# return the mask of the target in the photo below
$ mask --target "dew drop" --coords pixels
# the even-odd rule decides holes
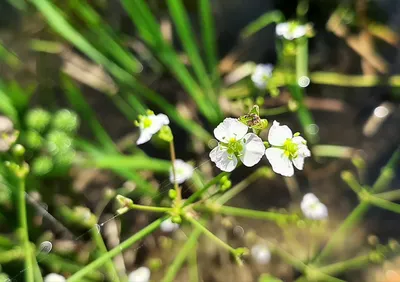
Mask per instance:
[[[49,241],[45,241],[41,243],[39,248],[39,252],[44,253],[49,253],[52,249],[52,243]]]
[[[307,126],[307,129],[308,133],[314,135],[318,133],[319,132],[319,128],[318,125],[314,124],[311,124]]]
[[[96,223],[95,228],[96,228],[98,233],[102,232],[101,231],[101,226],[97,224]]]
[[[379,118],[383,118],[387,116],[389,113],[389,109],[387,107],[383,106],[379,106],[377,107],[376,107],[374,111],[374,115]]]
[[[303,76],[298,79],[298,83],[300,87],[304,88],[308,86],[309,86],[310,82],[310,78],[306,76]]]

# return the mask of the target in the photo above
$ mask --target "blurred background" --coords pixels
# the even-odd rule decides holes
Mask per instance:
[[[353,171],[361,185],[372,186],[399,145],[400,137],[399,88],[400,84],[399,63],[400,2],[396,0],[250,0],[184,0],[180,1],[140,0],[1,0],[0,5],[0,113],[13,121],[13,128],[19,132],[18,142],[27,149],[23,157],[31,169],[25,181],[29,234],[42,276],[56,272],[67,278],[153,221],[158,215],[134,210],[118,216],[115,194],[123,194],[144,205],[164,205],[171,185],[168,176],[170,164],[168,146],[156,139],[139,147],[135,144],[140,133],[133,123],[147,108],[170,117],[178,158],[192,163],[195,168],[194,178],[183,185],[183,196],[188,197],[219,172],[209,160],[208,155],[213,146],[213,130],[224,117],[238,117],[247,113],[254,103],[260,106],[260,116],[271,122],[275,119],[306,136],[314,157],[292,178],[279,177],[269,170],[261,177],[254,177],[255,172],[270,166],[265,159],[254,168],[240,167],[231,175],[232,187],[249,178],[244,191],[229,201],[229,205],[253,210],[298,213],[302,195],[312,191],[329,209],[329,220],[317,236],[298,224],[280,226],[272,222],[228,216],[216,215],[208,218],[208,229],[234,247],[250,247],[260,240],[271,241],[302,261],[309,260],[311,243],[317,252],[323,247],[340,224],[358,203],[358,198],[341,179],[341,171]],[[267,265],[249,257],[241,267],[223,250],[202,236],[194,254],[171,281],[278,281],[261,275],[268,273],[284,281],[326,281],[322,280],[298,280],[303,274],[280,257],[274,256]],[[129,273],[146,265],[151,271],[151,281],[165,281],[165,275],[187,238],[190,226],[183,225],[175,232],[156,231],[114,258],[114,265],[125,282]],[[25,281],[24,250],[19,244],[16,189],[8,179],[4,162],[16,156],[10,148],[0,149],[2,161],[0,196],[0,281]],[[332,253],[329,263],[344,260],[394,239],[399,239],[398,214],[372,207],[360,222]],[[279,74],[299,72],[292,60],[298,46],[278,40],[274,29],[277,23],[295,19],[304,24],[309,23],[313,31],[307,40],[305,76],[308,80],[306,87],[301,87],[301,99],[292,93],[292,88],[279,81]],[[380,264],[368,264],[341,272],[336,277],[345,281],[400,281],[400,260],[393,254]],[[257,64],[274,64],[278,74],[276,88],[258,90],[249,77]],[[99,268],[81,281],[111,281],[108,268]],[[399,166],[394,164],[391,189],[399,189]],[[9,133],[9,127],[0,121],[0,131]],[[197,266],[197,280],[190,271],[193,265]]]

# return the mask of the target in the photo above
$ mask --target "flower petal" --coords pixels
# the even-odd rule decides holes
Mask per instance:
[[[219,141],[223,142],[227,142],[232,138],[236,138],[236,140],[238,140],[242,139],[247,132],[248,131],[248,127],[244,124],[234,118],[227,118],[217,126],[214,130],[214,135]]]
[[[292,160],[292,161],[294,165],[297,169],[302,170],[304,165],[304,157],[299,154],[297,157]]]
[[[300,206],[301,204],[301,209],[307,209],[308,207],[320,202],[318,198],[312,193],[308,193],[306,194],[305,194],[302,200]]]
[[[160,114],[156,115],[151,115],[147,117],[152,121],[151,127],[145,128],[150,131],[153,134],[157,133],[164,125],[168,125],[169,124],[169,120],[167,116],[163,114]]]
[[[219,145],[217,146],[210,152],[209,156],[211,160],[212,161],[216,163],[221,158],[223,151]]]
[[[225,150],[223,151],[222,152],[221,157],[215,162],[217,167],[221,170],[223,171],[230,172],[234,170],[236,168],[238,161],[235,155],[231,154],[231,155]]]
[[[188,179],[192,177],[194,168],[189,164],[180,159],[176,159],[174,163],[175,173],[176,173],[175,178],[176,183],[181,184],[187,180]],[[174,176],[173,171],[171,166],[169,175],[170,177],[170,182],[174,184]]]
[[[293,176],[294,172],[294,169],[292,163],[286,155],[285,155],[283,150],[278,148],[268,148],[265,153],[267,158],[270,163],[272,167],[273,171],[284,176]]]
[[[142,266],[135,270],[130,273],[128,277],[128,281],[131,282],[147,282],[150,280],[151,272],[149,268],[145,267]]]
[[[293,136],[292,132],[289,127],[285,125],[283,126],[282,126],[278,123],[280,122],[274,121],[269,131],[268,140],[268,141],[271,145],[278,146],[282,146],[286,140],[286,139],[294,137]]]
[[[265,147],[261,138],[256,135],[257,134],[251,133],[247,133],[242,140],[244,147],[243,151],[240,157],[241,160],[245,166],[250,167],[254,166],[256,164],[260,161],[263,156],[265,152]]]
[[[306,34],[307,30],[307,27],[303,25],[299,25],[301,26],[297,26],[293,31],[292,34],[293,38],[298,38],[302,37]]]
[[[137,145],[139,145],[143,144],[147,142],[151,139],[152,135],[153,135],[150,130],[146,129],[142,129],[140,133],[140,136],[136,142]]]
[[[289,29],[289,23],[280,23],[276,25],[276,34],[279,36],[283,36],[283,35],[288,33]]]

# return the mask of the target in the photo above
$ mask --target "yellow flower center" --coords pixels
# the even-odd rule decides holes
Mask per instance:
[[[152,120],[148,117],[144,117],[142,121],[144,129],[145,128],[147,128],[151,126],[152,124]]]
[[[237,140],[234,137],[230,139],[227,144],[223,144],[228,148],[228,154],[240,154],[242,152],[243,148],[243,146],[241,142]]]
[[[291,140],[293,139],[288,138],[284,143],[283,147],[284,153],[288,158],[293,159],[297,157],[298,155],[298,145]]]

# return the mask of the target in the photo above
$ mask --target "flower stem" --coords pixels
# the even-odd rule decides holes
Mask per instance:
[[[168,268],[166,273],[162,281],[163,282],[173,282],[179,270],[182,266],[184,262],[198,242],[198,239],[202,232],[203,231],[199,228],[195,228],[195,229],[191,234],[182,248],[177,255],[172,263]]]
[[[199,222],[197,220],[190,216],[186,216],[185,218],[197,229],[201,230],[204,234],[214,241],[218,245],[232,253],[235,257],[236,258],[237,257],[235,249],[226,243],[215,235]]]
[[[25,193],[26,195],[25,188],[25,177],[17,177],[18,199],[18,213],[19,223],[21,230],[21,237],[23,246],[25,250],[25,280],[28,282],[34,281],[34,272],[33,265],[34,267],[33,259],[33,255],[31,245],[29,241],[28,227],[27,218],[26,204]]]
[[[398,189],[396,190],[390,191],[377,194],[374,195],[374,196],[388,201],[392,201],[400,199],[400,189]]]
[[[94,241],[98,249],[100,254],[102,255],[107,253],[107,248],[99,231],[97,228],[91,228],[91,234]],[[119,274],[111,258],[105,262],[105,267],[110,280],[111,281],[121,282],[120,278]]]
[[[172,208],[168,207],[161,207],[151,206],[141,205],[133,204],[128,207],[131,209],[143,211],[154,212],[163,213],[171,211]]]
[[[178,188],[178,183],[176,181],[176,173],[175,166],[176,156],[174,144],[173,140],[172,140],[168,143],[170,143],[170,153],[172,166],[172,170],[174,182],[174,187],[179,196],[180,195],[179,186]]]
[[[150,234],[156,230],[167,217],[162,218],[158,219],[147,226],[114,248],[101,256],[91,263],[77,272],[73,275],[66,281],[71,282],[79,282],[84,277],[100,267],[106,263],[110,259],[116,256],[121,253],[132,245]]]
[[[197,245],[195,245],[188,256],[189,270],[189,281],[192,282],[199,282],[198,261],[197,263]]]
[[[256,181],[262,174],[260,173],[263,168],[260,168],[251,174],[246,178],[237,184],[226,192],[214,202],[223,205],[246,188],[252,183]]]
[[[370,261],[370,256],[368,255],[362,255],[357,257],[347,260],[336,263],[319,268],[320,271],[326,274],[331,275],[337,275],[342,273],[347,270],[360,268],[369,263]]]
[[[211,180],[201,189],[197,191],[192,195],[185,201],[184,207],[187,206],[192,203],[200,197],[211,187],[219,181],[223,176],[228,175],[230,174],[226,172],[222,172]]]
[[[369,198],[369,202],[373,205],[379,207],[383,209],[389,210],[396,213],[400,213],[400,205],[386,200],[380,198],[373,195],[370,195]]]
[[[397,164],[399,162],[400,156],[400,147],[398,147],[394,152],[388,162],[382,170],[380,175],[374,184],[371,191],[375,193],[378,193],[386,189],[387,187],[393,179],[394,177],[394,168]]]

